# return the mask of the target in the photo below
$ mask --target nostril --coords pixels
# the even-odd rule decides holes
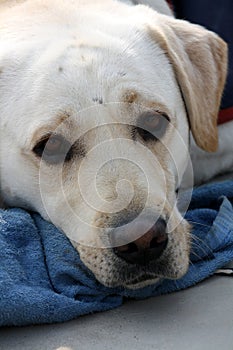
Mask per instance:
[[[115,254],[127,262],[130,263],[142,265],[148,264],[149,262],[154,261],[160,257],[165,249],[168,243],[168,235],[166,231],[166,223],[163,219],[159,219],[152,228],[139,238],[133,242],[128,244],[116,247],[114,249]]]
[[[133,264],[144,264],[144,257],[145,257],[143,252],[140,252],[136,244],[132,242],[132,243],[127,244],[127,245],[114,248],[114,251],[116,255],[120,258],[124,260],[128,263]]]
[[[164,239],[159,241],[159,242],[154,239],[151,243],[150,246],[150,254],[153,254],[154,258],[157,259],[161,256],[163,252],[166,248],[168,243],[168,237],[165,237],[164,235]]]
[[[128,253],[133,253],[138,251],[138,248],[136,244],[134,243],[129,243],[128,246]]]
[[[167,234],[162,234],[164,235],[161,235],[155,238],[154,237],[150,243],[150,248],[154,248],[160,246],[162,244],[166,243],[168,239],[168,238]]]
[[[126,245],[116,247],[115,250],[116,251],[119,253],[125,254],[124,253],[128,254],[133,253],[138,251],[138,249],[135,243],[132,242]]]

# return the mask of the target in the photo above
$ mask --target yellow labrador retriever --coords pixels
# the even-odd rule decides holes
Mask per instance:
[[[189,132],[190,128],[197,145],[206,152],[215,152],[218,147],[217,116],[226,76],[227,58],[227,46],[217,35],[199,26],[173,18],[170,9],[164,1],[147,1],[137,4],[133,1],[99,0],[29,0],[25,1],[2,1],[0,9],[0,100],[1,135],[0,165],[1,169],[1,196],[9,206],[20,206],[40,213],[46,220],[50,220],[68,236],[78,251],[83,262],[103,285],[137,288],[153,283],[164,277],[174,279],[180,278],[187,270],[189,263],[189,226],[177,208],[176,195],[186,168],[190,168],[189,155]],[[187,179],[193,179],[191,170]]]

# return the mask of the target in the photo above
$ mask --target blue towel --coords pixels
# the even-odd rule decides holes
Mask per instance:
[[[187,274],[178,281],[164,280],[158,284],[146,287],[139,290],[129,290],[122,288],[107,288],[99,283],[81,261],[77,252],[70,243],[68,239],[51,224],[45,221],[37,214],[28,212],[19,208],[0,211],[0,326],[38,324],[45,323],[62,322],[73,319],[81,315],[111,309],[122,304],[124,298],[130,298],[141,299],[183,289],[193,285],[213,274],[217,268],[220,268],[233,259],[233,181],[207,185],[194,190],[191,205],[186,217],[193,225],[193,238],[190,269]]]

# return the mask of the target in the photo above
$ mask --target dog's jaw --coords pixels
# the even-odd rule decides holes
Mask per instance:
[[[146,286],[159,283],[165,278],[172,279],[179,279],[187,272],[189,265],[190,241],[190,226],[184,219],[177,229],[170,233],[170,243],[162,256],[158,260],[151,264],[143,266],[128,264],[124,261],[116,256],[112,248],[95,248],[77,244],[77,242],[72,242],[73,245],[78,252],[82,261],[92,272],[100,283],[108,287],[123,287],[133,289],[142,288]]]

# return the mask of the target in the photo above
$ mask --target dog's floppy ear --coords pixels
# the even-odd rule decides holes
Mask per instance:
[[[185,104],[193,136],[198,146],[206,151],[213,152],[217,150],[218,144],[217,121],[219,107],[226,78],[227,66],[227,45],[218,35],[198,25],[195,25],[183,20],[179,20],[166,16],[159,15],[156,19],[156,23],[150,28],[149,32],[167,54],[173,66],[176,78],[178,82]]]

